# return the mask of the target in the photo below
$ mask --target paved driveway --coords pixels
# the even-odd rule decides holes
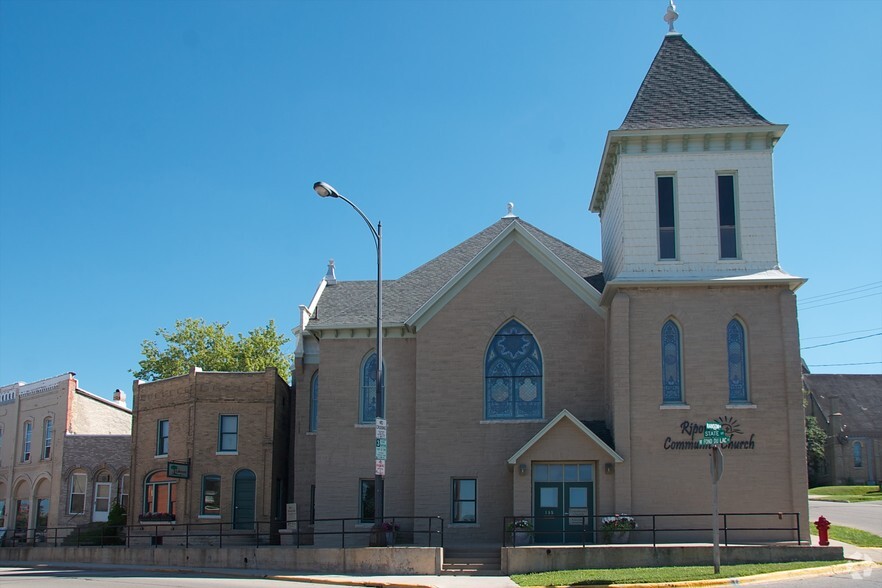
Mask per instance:
[[[811,522],[815,521],[822,515],[834,525],[851,527],[867,531],[882,537],[882,501],[875,501],[859,503],[844,503],[809,500],[809,509]]]

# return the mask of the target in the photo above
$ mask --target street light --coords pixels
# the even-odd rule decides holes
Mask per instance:
[[[364,220],[371,232],[376,247],[377,257],[377,291],[376,334],[377,361],[376,380],[376,404],[375,427],[377,431],[376,439],[380,439],[380,429],[382,428],[385,440],[385,422],[381,428],[381,419],[385,420],[384,399],[384,381],[382,321],[382,225],[379,221],[375,229],[372,223],[359,207],[327,183],[319,181],[314,184],[313,189],[321,197],[325,198],[329,197],[340,199],[350,205]],[[385,535],[382,528],[384,516],[384,473],[380,473],[380,467],[375,467],[375,519],[373,539],[373,543],[381,546],[385,545]],[[384,463],[382,472],[386,470]]]

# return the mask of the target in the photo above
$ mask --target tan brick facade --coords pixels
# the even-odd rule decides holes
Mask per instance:
[[[0,388],[0,509],[0,527],[39,529],[38,540],[44,537],[43,529],[66,528],[58,533],[62,537],[69,528],[96,520],[105,520],[111,504],[120,498],[120,490],[129,469],[132,414],[123,403],[112,402],[80,389],[73,372],[29,384],[19,383]],[[80,475],[82,495],[71,502],[71,479],[74,474]],[[96,484],[101,480],[102,500],[96,501]],[[51,433],[47,441],[47,426],[51,421]],[[47,534],[55,537],[54,529]],[[27,536],[33,538],[33,530]]]
[[[795,297],[787,286],[678,286],[621,288],[601,311],[589,306],[523,247],[512,242],[416,332],[387,338],[384,343],[387,384],[388,453],[385,508],[387,516],[440,516],[446,521],[445,540],[452,543],[500,541],[505,517],[537,514],[535,471],[542,464],[586,464],[593,469],[591,514],[711,513],[707,450],[685,448],[702,437],[695,427],[717,418],[735,429],[732,446],[724,449],[725,473],[720,488],[720,512],[799,512],[805,539],[807,516],[803,420],[800,402]],[[315,486],[315,513],[318,518],[358,517],[360,479],[373,478],[374,427],[357,425],[361,361],[375,348],[371,331],[322,332],[320,357],[321,373],[318,432],[308,433],[309,385],[318,365],[297,363],[297,399],[295,499],[304,513],[310,509],[310,487]],[[542,351],[544,388],[542,419],[490,422],[484,416],[484,357],[495,331],[514,317],[532,332]],[[660,332],[664,321],[674,316],[682,329],[684,406],[662,406]],[[737,316],[747,328],[750,403],[746,406],[728,404],[726,325]],[[473,524],[452,523],[452,480],[460,478],[477,480],[477,521]],[[510,464],[509,460],[565,409],[583,423],[607,422],[614,436],[609,448],[596,443],[567,418],[557,423]],[[795,538],[793,532],[761,533],[743,539]],[[794,518],[774,520],[762,519],[762,526],[793,526]],[[658,536],[662,540],[707,539],[704,534]],[[608,449],[622,456],[619,464]]]
[[[255,520],[264,524],[284,518],[288,489],[288,461],[291,399],[291,390],[273,367],[264,372],[248,373],[215,373],[194,369],[187,375],[148,383],[134,382],[134,404],[132,498],[129,521],[134,524],[157,513],[173,513],[177,523],[215,523],[248,525]],[[157,505],[145,500],[146,482],[165,479],[164,475],[170,462],[189,463],[189,477],[165,480],[173,486],[174,499],[166,503],[165,488],[156,491]],[[160,421],[168,421],[167,453],[158,454],[158,425]],[[221,416],[236,417],[236,428],[227,428],[227,449],[221,443]],[[206,476],[219,477],[215,487],[209,487],[210,497],[203,510],[203,485]]]

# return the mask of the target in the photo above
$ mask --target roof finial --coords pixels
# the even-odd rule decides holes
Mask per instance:
[[[507,205],[507,214],[502,218],[519,218],[513,213],[514,203],[512,202],[508,202]]]
[[[337,281],[335,273],[335,263],[333,259],[330,259],[328,263],[327,273],[324,279],[327,285],[336,285]]]
[[[667,9],[664,17],[664,21],[668,23],[669,27],[668,34],[678,34],[674,27],[674,22],[678,19],[679,15],[676,11],[676,6],[673,0],[669,0],[669,5]]]

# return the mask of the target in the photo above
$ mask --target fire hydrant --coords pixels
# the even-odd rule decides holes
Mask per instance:
[[[831,525],[829,521],[823,516],[820,516],[818,520],[814,524],[818,530],[819,538],[819,546],[829,546],[828,530]]]

